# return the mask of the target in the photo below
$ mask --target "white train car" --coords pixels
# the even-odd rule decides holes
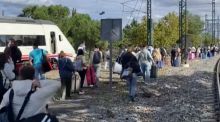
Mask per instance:
[[[3,52],[7,44],[9,39],[12,38],[16,40],[17,44],[20,49],[22,53],[22,61],[27,61],[29,58],[29,54],[33,49],[33,43],[36,42],[39,44],[39,47],[48,51],[48,57],[52,59],[57,59],[60,51],[64,51],[67,55],[69,58],[73,60],[76,55],[75,51],[71,44],[70,43],[61,31],[53,22],[44,20],[34,20],[29,18],[17,17],[0,17],[0,52]]]

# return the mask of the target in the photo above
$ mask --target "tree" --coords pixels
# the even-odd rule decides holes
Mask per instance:
[[[177,42],[179,38],[178,29],[179,29],[178,24],[179,24],[178,17],[176,14],[177,13],[171,12],[173,13],[170,13],[161,19],[156,25],[154,31],[154,45],[157,47],[161,47],[170,48],[177,43]]]
[[[204,23],[198,15],[194,15],[188,12],[187,19],[188,17],[188,27],[187,34],[188,34],[190,39],[192,42],[192,46],[196,46],[196,47],[200,45],[201,45],[202,35],[201,35],[203,31]]]
[[[123,43],[124,41],[125,43],[126,44],[134,46],[137,46],[141,45],[146,44],[146,18],[147,17],[143,18],[141,23],[139,23],[135,20],[132,21],[130,25],[126,25],[126,26],[123,31],[124,35]]]

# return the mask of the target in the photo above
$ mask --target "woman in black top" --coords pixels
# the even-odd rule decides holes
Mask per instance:
[[[124,70],[130,67],[131,69],[132,67],[132,74],[128,77],[124,78],[128,81],[127,82],[129,89],[129,97],[132,102],[136,101],[134,99],[134,98],[136,94],[136,87],[137,77],[137,73],[140,73],[141,72],[140,67],[138,63],[138,61],[136,57],[132,54],[132,48],[130,48],[123,56],[121,61],[123,70]]]

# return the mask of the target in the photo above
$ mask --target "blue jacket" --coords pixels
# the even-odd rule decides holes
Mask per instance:
[[[73,64],[71,60],[67,58],[60,58],[58,61],[59,73],[61,78],[68,78],[72,77],[74,69]]]

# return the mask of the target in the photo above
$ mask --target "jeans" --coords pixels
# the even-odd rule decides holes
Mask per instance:
[[[34,66],[35,72],[35,76],[34,74],[35,78],[35,79],[40,80],[44,79],[44,76],[41,74],[43,74],[42,70],[42,66]]]
[[[96,76],[96,86],[98,84],[101,70],[101,64],[93,64]]]
[[[134,73],[132,73],[132,76],[127,78],[127,80],[126,78],[127,82],[129,94],[130,97],[135,97],[136,93],[136,87],[137,79],[137,75]]]
[[[150,80],[150,74],[151,66],[150,62],[149,64],[143,63],[141,64],[141,68],[143,75],[144,82],[146,82],[149,78]]]

